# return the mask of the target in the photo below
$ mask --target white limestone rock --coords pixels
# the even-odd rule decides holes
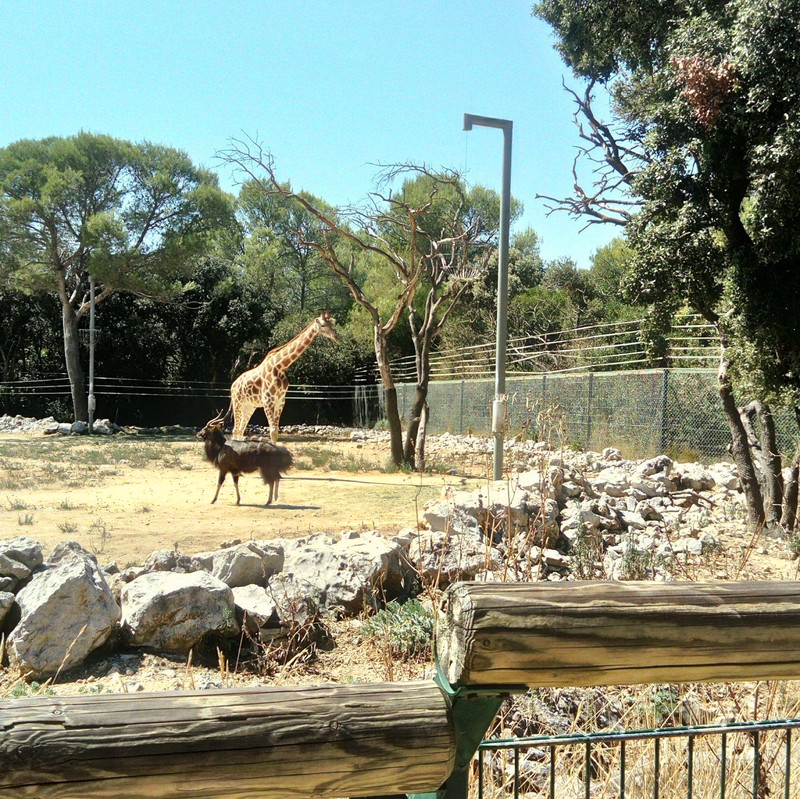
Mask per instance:
[[[211,574],[232,588],[253,584],[266,586],[266,574],[262,557],[245,544],[241,544],[216,551],[212,560]]]
[[[23,675],[34,677],[48,676],[77,665],[93,650],[105,642],[113,631],[120,617],[120,610],[100,570],[94,562],[78,555],[66,556],[56,565],[35,574],[27,585],[19,591],[16,599],[20,610],[20,620],[8,638],[8,649],[10,661],[19,668]]]
[[[256,635],[261,628],[268,626],[276,626],[278,622],[277,606],[272,592],[259,585],[236,586],[232,590],[237,613],[237,619],[252,635]]]
[[[399,543],[386,538],[373,531],[364,533],[349,531],[336,540],[324,534],[319,534],[295,541],[285,542],[283,573],[316,587],[321,612],[325,614],[346,615],[360,612],[366,605],[375,604],[384,598],[391,598],[403,592],[411,575],[411,569],[404,547]]]
[[[198,571],[190,573],[152,572],[143,574],[124,586],[121,594],[123,635],[130,644],[167,652],[186,652],[209,633],[233,634],[237,631],[233,594],[229,586],[206,572]]]
[[[43,550],[42,546],[38,541],[26,536],[19,536],[19,537],[0,539],[0,554],[4,555],[11,559],[20,563],[27,567],[31,572],[43,563]]]

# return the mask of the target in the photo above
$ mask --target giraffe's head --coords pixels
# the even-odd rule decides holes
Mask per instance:
[[[325,336],[337,343],[339,342],[339,338],[335,328],[335,319],[330,315],[329,311],[323,311],[315,320],[320,334]]]

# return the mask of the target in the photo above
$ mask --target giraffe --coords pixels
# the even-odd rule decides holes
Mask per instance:
[[[285,374],[287,368],[297,360],[319,333],[338,343],[339,339],[334,326],[335,320],[325,310],[296,336],[287,343],[268,352],[260,364],[238,376],[231,386],[231,405],[234,421],[232,438],[241,439],[256,407],[263,407],[269,423],[271,440],[277,443],[280,418],[284,405],[289,382]]]

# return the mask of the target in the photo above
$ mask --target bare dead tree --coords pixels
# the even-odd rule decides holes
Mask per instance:
[[[262,191],[290,199],[304,207],[318,221],[315,236],[305,238],[301,230],[295,232],[301,244],[314,248],[333,272],[345,285],[356,303],[367,312],[372,321],[376,362],[383,386],[393,462],[421,468],[419,459],[420,401],[424,405],[430,373],[430,354],[433,342],[450,312],[468,284],[469,269],[463,255],[480,232],[479,223],[467,224],[444,236],[425,228],[426,215],[443,185],[456,186],[461,182],[456,172],[435,173],[427,167],[407,164],[386,168],[379,184],[385,190],[371,193],[363,206],[344,209],[333,212],[324,211],[277,179],[272,155],[256,140],[245,137],[232,140],[229,148],[217,154],[222,161],[232,166]],[[389,360],[388,337],[405,313],[409,313],[417,358],[417,392],[404,448],[396,388]],[[399,285],[399,291],[390,311],[381,311],[377,301],[368,296],[355,270],[355,253],[358,249],[389,265]],[[419,202],[413,203],[385,188],[404,172],[430,176],[430,186]],[[413,300],[424,279],[427,289],[425,306],[420,321]]]
[[[573,116],[580,138],[585,144],[578,146],[572,167],[573,183],[573,196],[559,198],[537,193],[537,199],[544,199],[549,212],[566,212],[573,218],[586,220],[585,228],[594,224],[610,224],[625,226],[640,203],[627,192],[642,165],[649,162],[648,156],[635,140],[623,132],[618,132],[598,118],[592,106],[595,81],[590,81],[582,97],[564,83],[564,88],[573,98],[577,107]],[[579,168],[585,161],[590,164],[592,189],[587,190],[579,175]]]
[[[436,340],[465,291],[486,269],[492,253],[492,232],[483,230],[480,219],[471,215],[461,176],[454,170],[433,171],[425,166],[405,163],[386,167],[380,182],[383,186],[403,177],[422,178],[427,184],[431,208],[439,193],[448,193],[452,200],[446,204],[446,212],[436,216],[437,225],[431,225],[425,215],[420,218],[416,233],[420,246],[423,275],[418,292],[425,292],[424,304],[409,305],[409,322],[415,353],[416,384],[404,447],[404,461],[418,470],[424,470],[426,428],[429,410],[427,400],[431,371],[431,355]],[[379,196],[401,221],[410,213],[409,203],[402,194],[384,194]]]

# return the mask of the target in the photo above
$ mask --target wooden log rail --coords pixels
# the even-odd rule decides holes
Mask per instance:
[[[730,582],[726,583],[576,582],[523,584],[459,583],[449,588],[438,628],[437,657],[442,671],[452,686],[516,686],[543,687],[800,678],[800,582]]]
[[[40,697],[0,702],[0,798],[5,799],[95,799],[210,798],[239,799],[369,795],[435,791],[452,773],[455,755],[455,736],[447,700],[433,682],[217,690],[204,692]]]
[[[449,587],[437,631],[437,658],[443,675],[442,688],[431,682],[239,689],[184,693],[39,697],[0,701],[0,799],[299,799],[406,794],[433,796],[441,785],[449,799],[467,799],[469,762],[504,695],[518,686],[547,687],[696,681],[800,678],[800,582],[690,583],[565,582],[513,584],[462,583]]]

